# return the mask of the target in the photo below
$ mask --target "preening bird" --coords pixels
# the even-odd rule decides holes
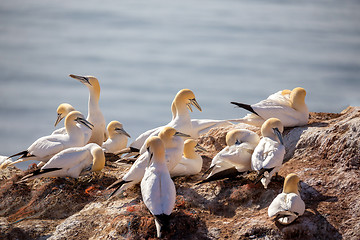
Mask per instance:
[[[284,225],[287,225],[291,223],[296,220],[299,216],[304,214],[305,210],[305,204],[300,195],[299,190],[299,178],[296,174],[292,173],[285,178],[285,180],[283,188],[283,192],[281,193],[273,200],[268,209],[268,217],[274,217],[275,215],[275,220]]]
[[[157,237],[160,238],[164,230],[168,230],[170,215],[175,205],[176,197],[176,191],[175,186],[170,176],[165,158],[165,147],[162,141],[159,137],[150,137],[147,141],[146,145],[150,155],[150,162],[148,167],[146,167],[144,176],[141,182],[141,192],[144,203],[155,218],[155,223],[157,231]]]
[[[205,171],[205,174],[209,172],[208,176],[203,180],[197,183],[198,184],[226,178],[235,176],[246,173],[251,170],[251,157],[255,148],[258,144],[260,140],[259,136],[255,132],[245,129],[235,129],[228,132],[226,136],[226,140],[227,146],[216,155],[213,159],[209,169]]]
[[[261,128],[262,137],[259,143],[254,150],[251,160],[251,168],[259,173],[256,182],[261,181],[265,188],[267,188],[267,186],[270,182],[273,175],[279,171],[282,165],[285,152],[285,148],[283,144],[282,132],[284,128],[280,120],[276,118],[270,118],[264,122]]]
[[[11,158],[16,156],[20,156],[18,160],[13,162],[8,165],[12,165],[21,162],[31,160],[36,160],[45,163],[53,156],[63,150],[67,148],[84,146],[84,134],[82,130],[78,127],[77,123],[85,126],[90,129],[92,128],[92,124],[86,120],[80,112],[76,111],[72,111],[66,116],[65,121],[65,126],[67,134],[60,134],[45,136],[38,139],[26,150],[13,155],[8,158]],[[8,167],[4,164],[0,166],[0,168]]]
[[[87,120],[93,124],[94,126],[92,130],[92,134],[90,138],[89,143],[97,143],[100,147],[107,138],[106,123],[103,115],[100,109],[99,103],[100,95],[100,87],[99,82],[97,78],[92,76],[81,76],[70,74],[69,76],[79,81],[85,85],[89,89],[88,112]]]
[[[245,123],[257,126],[261,126],[267,119],[275,117],[279,119],[285,127],[303,126],[307,124],[309,116],[309,111],[305,101],[306,92],[304,88],[298,87],[291,90],[284,90],[271,95],[267,99],[263,100],[258,103],[252,105],[235,102],[230,102],[237,106],[246,109],[252,113],[247,115],[242,119],[230,120],[231,121]]]
[[[184,150],[183,155],[180,161],[170,172],[171,177],[181,176],[194,175],[200,172],[202,168],[203,161],[202,157],[194,150],[207,151],[202,147],[200,146],[196,140],[191,139],[187,139],[184,143]]]
[[[67,177],[78,178],[83,171],[99,172],[104,168],[105,164],[105,157],[101,147],[94,143],[90,143],[85,146],[81,147],[74,147],[66,149],[58,153],[51,158],[44,166],[30,174],[22,178],[22,181],[25,181],[37,178],[44,177]]]
[[[116,121],[112,121],[107,125],[107,130],[109,134],[109,138],[102,144],[102,147],[105,153],[111,153],[116,154],[127,146],[128,138],[130,138],[130,135],[124,130],[123,126],[120,122]]]

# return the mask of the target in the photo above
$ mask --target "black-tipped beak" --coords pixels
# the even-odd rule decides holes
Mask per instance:
[[[203,111],[202,110],[200,106],[196,100],[195,98],[191,99],[190,98],[190,103],[196,107],[199,111]]]
[[[282,145],[284,145],[283,138],[281,133],[278,128],[273,128],[273,129],[279,140]]]
[[[95,126],[94,125],[85,119],[83,118],[77,118],[76,120],[79,124],[83,124],[84,125],[90,129],[93,130],[91,129]]]
[[[130,138],[132,137],[122,128],[115,128],[115,131],[119,133],[119,134],[123,134]]]
[[[55,124],[54,123],[55,128],[57,125],[64,117],[63,118],[61,114],[57,114],[57,118]]]
[[[84,84],[89,84],[91,87],[91,83],[90,83],[88,78],[84,76],[80,76],[71,74],[69,76],[83,83]]]
[[[203,147],[201,146],[197,143],[195,147],[195,149],[200,151],[207,152],[207,150]]]
[[[187,138],[192,137],[190,135],[179,132],[177,132],[173,135],[176,136],[178,136]]]

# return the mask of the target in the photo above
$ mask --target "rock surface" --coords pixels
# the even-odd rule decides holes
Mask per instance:
[[[201,174],[189,177],[181,177],[174,180],[177,190],[176,206],[173,212],[169,231],[164,236],[168,239],[328,239],[360,239],[360,169],[359,151],[360,121],[360,107],[350,107],[338,114],[322,113],[312,113],[307,126],[285,129],[284,138],[286,149],[285,162],[277,179],[273,179],[266,190],[259,184],[253,185],[254,174],[200,185],[193,185],[201,179]],[[0,187],[0,239],[144,239],[155,238],[156,234],[154,220],[142,202],[139,185],[134,187],[121,196],[108,200],[107,195],[112,192],[105,188],[125,173],[130,165],[120,165],[109,161],[101,176],[84,176],[77,180],[52,178],[37,179],[26,183],[16,183],[26,173],[15,168],[11,168],[1,172]],[[280,226],[267,216],[267,208],[276,195],[281,192],[284,178],[290,172],[297,173],[301,180],[301,195],[306,204],[306,213],[289,226]],[[212,157],[225,146],[225,134],[231,129],[244,127],[260,133],[258,128],[246,125],[236,125],[225,128],[214,129],[199,138],[199,143],[209,151],[203,155],[204,163],[203,170],[209,167]]]

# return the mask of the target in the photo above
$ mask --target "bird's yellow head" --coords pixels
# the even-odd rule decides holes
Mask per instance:
[[[57,126],[58,123],[70,113],[70,112],[75,111],[74,107],[71,105],[67,103],[63,103],[59,105],[57,109],[57,119],[54,125]]]
[[[283,143],[282,134],[284,130],[284,127],[281,121],[277,118],[268,118],[263,124],[261,128],[261,134],[265,137],[269,137],[274,139],[277,137],[282,145]]]
[[[283,192],[286,193],[294,193],[299,194],[299,183],[300,179],[299,178],[296,174],[292,173],[286,176],[284,183]]]
[[[186,104],[190,111],[192,111],[191,105],[195,106],[199,111],[203,111],[202,110],[195,97],[195,94],[189,89],[183,89],[179,91],[175,97],[174,101],[175,105],[182,104]]]

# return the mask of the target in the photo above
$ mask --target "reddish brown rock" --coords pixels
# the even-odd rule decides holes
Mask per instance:
[[[189,177],[181,177],[174,180],[177,190],[177,199],[170,226],[170,230],[164,237],[168,239],[328,239],[360,239],[360,172],[359,167],[360,107],[349,107],[340,114],[326,113],[312,113],[307,126],[285,129],[284,140],[287,151],[283,167],[279,173],[280,177],[272,181],[266,191],[261,184],[254,185],[252,181],[256,174],[199,185],[193,185],[201,178],[201,174]],[[47,178],[19,184],[15,182],[25,174],[14,168],[2,172],[3,176],[0,181],[0,239],[155,239],[156,233],[154,222],[152,217],[141,200],[140,187],[136,186],[128,191],[122,196],[109,200],[105,197],[111,192],[105,188],[130,167],[109,162],[102,177],[96,178],[89,176],[82,177],[78,180]],[[280,226],[267,217],[267,208],[273,199],[282,189],[284,177],[291,172],[298,174],[302,181],[302,190],[301,195],[306,204],[306,213],[289,226]],[[238,125],[225,128],[213,129],[207,134],[200,137],[199,141],[208,151],[204,156],[204,171],[210,164],[211,158],[225,146],[225,133],[234,128],[245,127],[260,133],[258,128],[247,125]]]

